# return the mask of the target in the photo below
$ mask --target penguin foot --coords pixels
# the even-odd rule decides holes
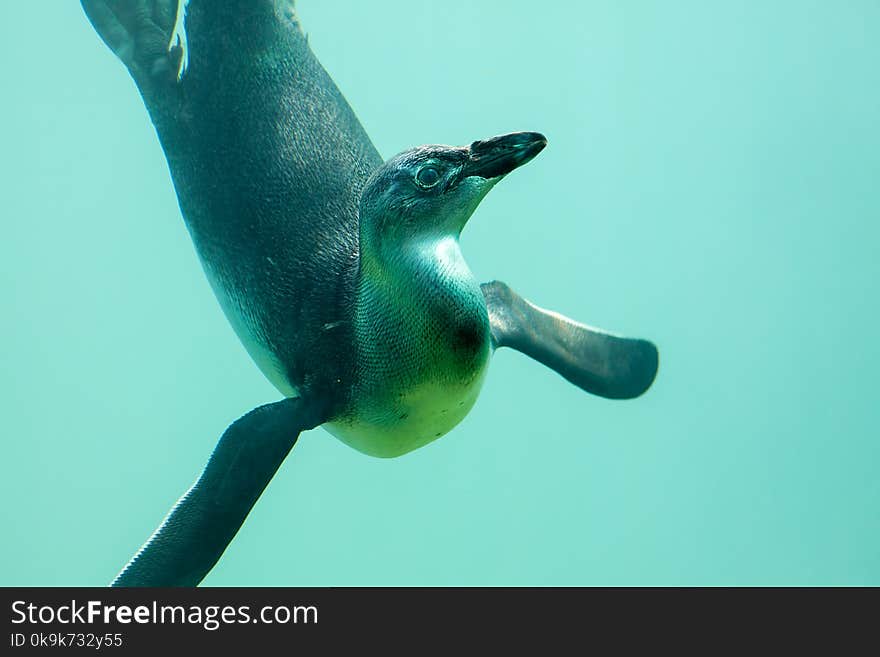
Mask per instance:
[[[539,308],[519,296],[505,284],[499,281],[481,284],[488,311],[493,342],[495,347],[509,347],[521,352],[549,367],[582,389],[593,394],[612,399],[630,399],[643,394],[651,385],[656,375],[659,359],[657,348],[650,341],[619,336],[578,323],[559,314]]]
[[[95,29],[106,44],[126,66],[141,89],[148,88],[157,81],[175,82],[181,70],[184,52],[179,36],[172,44],[179,10],[179,0],[80,0],[84,10]]]

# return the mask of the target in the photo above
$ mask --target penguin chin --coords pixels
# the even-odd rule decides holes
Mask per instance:
[[[408,212],[392,212],[374,224],[380,227],[378,233],[382,250],[390,249],[394,252],[411,247],[419,247],[426,243],[451,237],[457,240],[465,226],[483,199],[491,189],[501,178],[487,179],[476,177],[469,177],[462,180],[456,187],[436,196],[425,198],[413,198],[406,204],[410,207]]]
[[[500,181],[501,177],[489,179],[472,176],[463,179],[456,187],[439,198],[443,205],[440,212],[441,218],[438,223],[442,228],[444,233],[457,237],[461,232],[479,205],[495,184]]]

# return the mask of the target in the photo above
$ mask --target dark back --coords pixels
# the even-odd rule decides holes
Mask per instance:
[[[330,398],[347,389],[352,370],[351,355],[352,304],[358,261],[357,206],[363,184],[382,160],[341,93],[314,56],[294,17],[291,2],[280,0],[190,0],[185,24],[189,61],[174,98],[147,101],[169,163],[183,215],[217,296],[241,338],[259,342],[278,360],[293,388],[331,390]]]

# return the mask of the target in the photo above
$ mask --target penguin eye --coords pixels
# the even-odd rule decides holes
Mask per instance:
[[[422,188],[429,188],[435,186],[440,181],[441,177],[437,169],[431,166],[426,166],[419,170],[416,175],[416,181]]]

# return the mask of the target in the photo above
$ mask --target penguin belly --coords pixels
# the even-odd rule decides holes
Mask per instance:
[[[394,321],[394,316],[383,316],[381,320],[362,327],[357,357],[359,373],[348,411],[325,425],[329,432],[351,447],[368,455],[387,458],[399,456],[430,443],[454,428],[467,414],[475,403],[485,378],[491,354],[491,341],[488,317],[482,303],[467,307],[457,306],[457,312],[432,312],[416,313],[416,321]]]

